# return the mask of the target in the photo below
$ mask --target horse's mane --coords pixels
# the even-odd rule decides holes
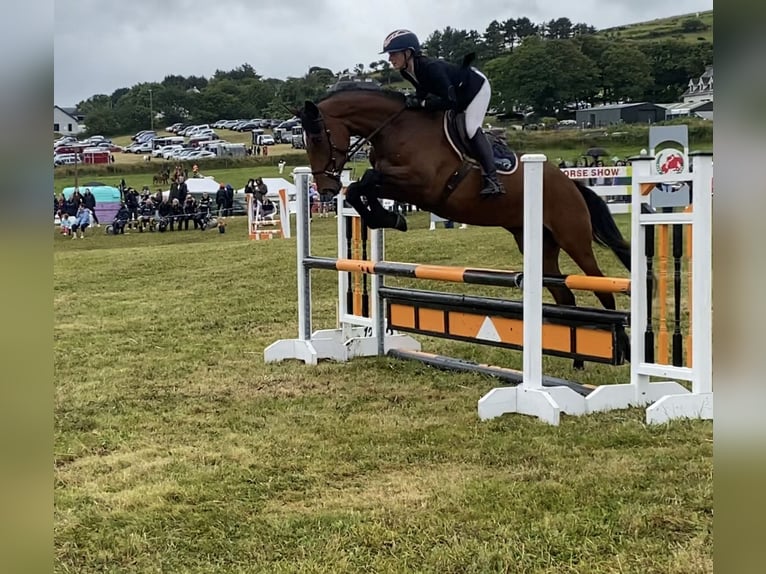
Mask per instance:
[[[320,98],[317,103],[330,99],[339,94],[344,94],[352,92],[376,94],[400,103],[404,101],[405,95],[399,91],[383,88],[379,85],[373,82],[365,82],[348,81],[335,83],[325,95]]]

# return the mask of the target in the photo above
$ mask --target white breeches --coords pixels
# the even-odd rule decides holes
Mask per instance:
[[[486,77],[479,71],[472,67],[472,71],[484,78],[484,82],[480,90],[465,110],[465,126],[468,138],[472,138],[475,135],[476,131],[481,128],[484,118],[488,108],[491,96],[491,89],[490,84]]]

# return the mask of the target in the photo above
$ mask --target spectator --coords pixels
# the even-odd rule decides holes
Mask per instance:
[[[229,216],[233,214],[234,196],[234,188],[229,184],[225,184],[225,207],[226,215]]]
[[[163,198],[162,202],[158,205],[157,210],[158,216],[162,219],[168,219],[171,215],[171,200],[168,198]],[[173,201],[177,201],[176,197]]]
[[[131,214],[127,207],[125,203],[121,203],[120,207],[115,215],[114,219],[112,224],[113,234],[124,234],[126,225],[131,218]]]
[[[77,237],[77,233],[79,230],[79,235],[81,239],[84,239],[85,231],[91,224],[91,211],[82,204],[78,209],[77,215],[71,229],[72,229],[72,238]]]
[[[280,160],[278,163],[278,170],[279,174],[283,174],[283,173],[286,163],[284,160]]]
[[[203,192],[202,196],[199,202],[199,211],[206,215],[210,213],[212,204],[212,198],[210,197],[208,192]]]
[[[255,180],[251,177],[244,188],[244,193],[247,194],[254,194],[255,192]]]
[[[130,215],[129,221],[131,222],[131,227],[133,223],[138,221],[138,212],[140,200],[140,196],[135,188],[129,187],[125,195],[125,203]]]
[[[255,178],[255,199],[262,202],[266,196],[268,192],[268,188],[267,186],[261,177]]]
[[[178,198],[178,190],[179,186],[178,179],[183,177],[179,175],[174,175],[174,176],[169,188],[169,201],[171,201]]]
[[[152,229],[153,229],[155,222],[155,214],[156,210],[151,198],[147,195],[142,201],[139,206],[138,215],[139,215],[138,224],[139,231],[142,232],[146,229],[147,225]]]
[[[216,205],[218,212],[218,217],[223,217],[226,203],[226,192],[225,187],[223,183],[221,183],[216,193]]]
[[[65,211],[60,213],[60,230],[61,234],[67,236],[72,234],[72,227],[73,221],[70,217]]]
[[[77,188],[70,197],[70,202],[71,206],[70,215],[76,216],[79,208],[83,201],[82,195]]]
[[[310,217],[313,217],[313,213],[318,212],[320,208],[320,195],[317,188],[316,183],[312,182],[309,187],[309,197],[310,213]]]
[[[185,179],[183,176],[179,178],[178,191],[178,201],[182,206],[185,201],[188,194],[188,187],[186,183]]]
[[[197,211],[197,203],[192,194],[189,194],[186,199],[183,205],[184,216],[183,221],[185,230],[188,230],[189,226],[189,220],[194,220],[194,226],[195,230],[198,226],[198,223],[195,218],[195,215]],[[179,226],[180,229],[180,223]]]
[[[170,231],[174,231],[174,224],[177,223],[179,232],[181,229],[181,223],[184,219],[184,211],[183,206],[178,199],[174,199],[171,204],[170,227]]]

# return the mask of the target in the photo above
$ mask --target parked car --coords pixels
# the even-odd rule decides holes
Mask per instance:
[[[150,153],[153,148],[152,140],[139,143],[134,143],[128,146],[125,150],[127,152],[136,154],[143,153]]]
[[[77,163],[83,163],[82,157],[80,154],[68,153],[66,154],[54,154],[54,166],[67,165],[71,165]]]
[[[175,154],[185,149],[182,145],[174,144],[172,145],[165,146],[161,149],[163,150],[161,156],[162,158],[167,160],[172,158]]]
[[[102,142],[95,144],[93,147],[97,148],[111,152],[122,152],[123,148],[110,142],[106,141],[102,141]]]
[[[186,157],[186,159],[192,160],[212,158],[216,158],[216,154],[210,151],[206,150],[196,150],[189,153]]]
[[[138,132],[131,138],[134,141],[138,141],[141,139],[146,139],[147,136],[151,135],[152,137],[156,136],[156,132],[153,130],[142,130]]]

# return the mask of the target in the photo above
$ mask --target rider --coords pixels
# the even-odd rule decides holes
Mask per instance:
[[[416,96],[408,96],[406,103],[407,108],[450,109],[465,113],[465,128],[470,141],[472,152],[481,165],[485,183],[479,195],[487,197],[506,193],[498,179],[491,147],[481,127],[491,96],[491,89],[488,79],[477,69],[469,65],[472,57],[467,58],[462,67],[440,60],[427,57],[421,51],[420,43],[416,35],[408,30],[400,29],[389,34],[384,40],[382,53],[388,53],[391,65],[401,73],[416,89]],[[438,96],[436,100],[428,95]]]

